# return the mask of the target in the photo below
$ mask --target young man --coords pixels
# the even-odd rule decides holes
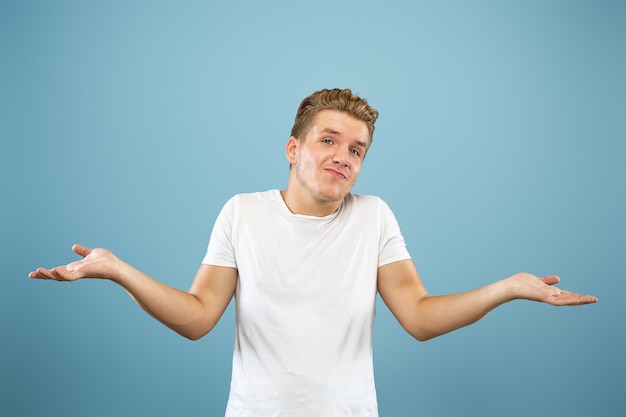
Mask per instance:
[[[429,296],[407,251],[395,217],[385,203],[377,197],[350,194],[372,140],[377,111],[349,90],[334,89],[315,92],[301,103],[285,152],[291,167],[286,190],[237,195],[227,202],[215,223],[205,257],[188,292],[165,286],[123,261],[107,250],[74,245],[73,250],[85,258],[64,266],[32,272],[29,277],[65,281],[89,277],[107,278],[124,287],[144,310],[185,337],[196,340],[212,330],[232,298],[236,297],[237,325],[230,396],[226,416],[378,416],[372,361],[372,332],[377,291],[405,330],[422,342],[475,322],[499,305],[515,299],[527,299],[557,305],[577,305],[597,302],[595,297],[562,291],[553,285],[560,281],[556,276],[540,277],[522,272],[470,292],[441,296]]]

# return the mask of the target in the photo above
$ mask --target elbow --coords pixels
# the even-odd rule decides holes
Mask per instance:
[[[418,341],[421,342],[425,342],[432,339],[436,337],[436,335],[424,334],[416,334],[412,333],[411,335]]]
[[[414,329],[404,329],[415,339],[420,342],[425,342],[434,338],[435,338],[441,334],[441,333],[434,332],[427,329],[420,328]]]
[[[421,342],[427,341],[454,331],[454,329],[427,329],[421,328],[419,329],[407,330],[415,339]]]
[[[189,340],[192,341],[197,341],[204,337],[208,332],[209,331],[203,332],[194,332],[186,331],[188,332],[177,331],[177,333]]]
[[[415,325],[411,326],[406,323],[400,322],[403,329],[412,337],[416,340],[420,342],[424,342],[429,340],[439,335],[429,330],[419,326]]]
[[[180,327],[171,327],[175,332],[189,340],[194,341],[200,340],[202,338],[212,330],[214,326],[207,327],[193,326],[182,326]]]
[[[205,334],[197,333],[178,333],[180,334],[187,339],[191,341],[197,341],[201,339]]]

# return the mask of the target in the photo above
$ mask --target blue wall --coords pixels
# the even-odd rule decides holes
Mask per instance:
[[[375,332],[375,361],[381,416],[571,416],[604,415],[621,405],[626,371],[623,304],[626,227],[626,3],[618,1],[321,1],[302,2],[28,1],[0,3],[1,248],[0,315],[0,415],[15,416],[221,416],[228,393],[234,320],[232,305],[215,331],[197,343],[181,338],[142,312],[122,290],[109,282],[85,280],[72,284],[28,280],[27,273],[38,266],[53,266],[75,259],[69,247],[76,242],[109,248],[144,271],[173,286],[187,289],[203,255],[212,223],[223,203],[234,193],[285,187],[289,168],[283,151],[297,106],[305,95],[324,87],[351,87],[381,111],[374,142],[355,192],[380,195],[394,209],[427,288],[434,294],[467,290],[523,270],[539,274],[560,274],[564,288],[598,295],[600,304],[578,308],[557,308],[520,301],[505,305],[476,325],[423,344],[409,338],[380,303]]]

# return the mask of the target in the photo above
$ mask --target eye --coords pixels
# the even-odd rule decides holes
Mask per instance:
[[[358,157],[360,157],[360,153],[359,150],[353,148],[349,150],[351,151],[350,152],[354,155]]]
[[[332,139],[328,138],[324,138],[323,140],[322,138],[322,142],[327,144],[331,144],[333,143]]]

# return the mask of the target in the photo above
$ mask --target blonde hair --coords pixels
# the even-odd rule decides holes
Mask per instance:
[[[375,127],[375,123],[378,117],[378,111],[369,105],[366,100],[352,93],[350,89],[336,89],[325,89],[315,92],[303,100],[298,109],[292,129],[291,135],[299,139],[305,136],[315,115],[322,110],[335,110],[344,112],[364,122],[368,128],[371,144]]]

